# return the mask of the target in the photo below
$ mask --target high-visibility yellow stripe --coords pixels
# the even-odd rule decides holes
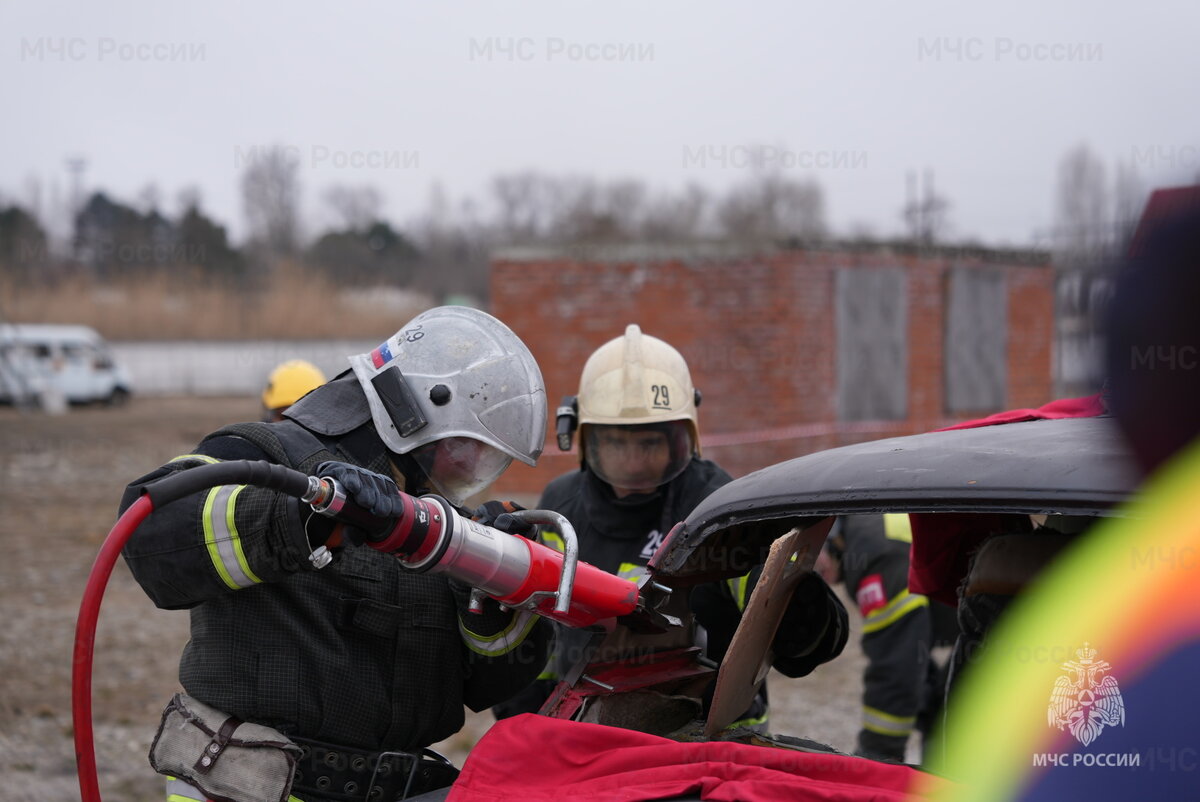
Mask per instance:
[[[907,614],[922,607],[928,606],[928,599],[924,595],[912,594],[906,589],[896,596],[885,606],[869,614],[864,621],[863,630],[864,634],[882,630]]]
[[[166,791],[167,790],[166,802],[208,802],[207,796],[192,784],[184,780],[167,775]],[[290,794],[286,802],[303,802],[305,801]]]
[[[221,462],[221,460],[210,456],[198,454],[188,454],[176,456],[170,460],[167,464],[184,461],[198,461],[210,464]]]
[[[633,563],[621,563],[617,572],[617,576],[623,579],[635,582],[645,575],[647,571],[646,566]]]
[[[904,717],[892,715],[864,705],[862,725],[863,729],[883,735],[896,736],[908,736],[913,730],[916,720],[915,716]]]
[[[184,780],[167,775],[166,790],[166,802],[207,802],[206,795],[190,783]]]
[[[565,553],[565,543],[560,534],[553,531],[543,531],[538,535],[543,544],[552,548],[562,553]]]
[[[261,579],[256,576],[250,567],[249,562],[242,547],[242,542],[236,527],[235,516],[235,498],[247,487],[243,485],[234,490],[229,499],[226,515],[226,522],[237,563],[246,577],[256,584],[261,583]]]
[[[234,590],[252,586],[262,582],[251,569],[245,556],[235,522],[235,501],[238,494],[245,489],[245,485],[223,485],[211,489],[206,498],[202,517],[206,544],[215,569],[228,587]]]
[[[726,582],[731,592],[734,601],[739,611],[744,611],[746,603],[746,593],[748,585],[749,574],[740,577],[728,579]]]
[[[910,520],[907,513],[887,513],[883,515],[885,532],[887,538],[911,544],[912,540],[912,536]]]
[[[766,712],[762,715],[757,717],[750,717],[733,722],[727,729],[732,729],[740,727],[747,727],[764,726],[768,723],[769,716]]]
[[[506,653],[520,645],[536,623],[538,616],[527,610],[521,610],[504,630],[494,635],[488,636],[479,635],[468,629],[461,616],[459,618],[459,630],[465,644],[473,651],[488,657],[495,657]]]

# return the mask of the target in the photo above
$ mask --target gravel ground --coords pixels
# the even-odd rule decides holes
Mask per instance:
[[[113,520],[123,487],[132,479],[187,450],[208,432],[227,422],[256,418],[256,401],[242,398],[138,398],[122,408],[77,408],[60,417],[0,408],[1,520],[0,607],[5,613],[0,642],[0,797],[11,802],[42,802],[78,798],[70,703],[71,667],[75,623],[88,574]],[[161,779],[148,766],[146,755],[163,706],[177,688],[177,659],[188,633],[185,613],[156,610],[119,561],[104,596],[96,639],[93,684],[94,724],[101,793],[108,802],[146,802],[163,799]],[[849,752],[857,729],[863,660],[856,630],[844,655],[800,681],[771,676],[772,731],[812,738]],[[491,715],[469,713],[464,730],[436,747],[459,765],[492,721]]]

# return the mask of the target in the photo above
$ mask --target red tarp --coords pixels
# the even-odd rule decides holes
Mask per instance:
[[[583,799],[592,802],[624,802],[664,799],[686,794],[722,802],[890,801],[910,799],[909,791],[918,785],[926,792],[944,782],[907,766],[882,763],[861,758],[724,742],[687,743],[625,729],[526,714],[498,721],[471,751],[460,776],[448,796],[448,802],[492,802],[518,800],[525,802],[560,802]]]

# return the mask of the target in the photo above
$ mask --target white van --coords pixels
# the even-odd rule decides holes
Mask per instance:
[[[13,404],[32,403],[53,403],[48,399],[55,398],[72,403],[106,402],[112,404],[123,403],[130,397],[131,386],[127,372],[115,362],[105,341],[93,328],[74,325],[21,324],[0,324],[0,402]]]

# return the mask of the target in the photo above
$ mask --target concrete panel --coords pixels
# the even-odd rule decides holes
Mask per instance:
[[[960,268],[948,272],[946,327],[944,340],[946,409],[948,414],[987,412],[1003,409],[1006,404],[1007,374],[1007,290],[1004,275],[998,271]]]
[[[837,367],[837,406],[839,419],[845,421],[880,420],[899,420],[907,417],[908,362],[906,277],[902,269],[898,268],[858,268],[837,270],[835,284]]]

